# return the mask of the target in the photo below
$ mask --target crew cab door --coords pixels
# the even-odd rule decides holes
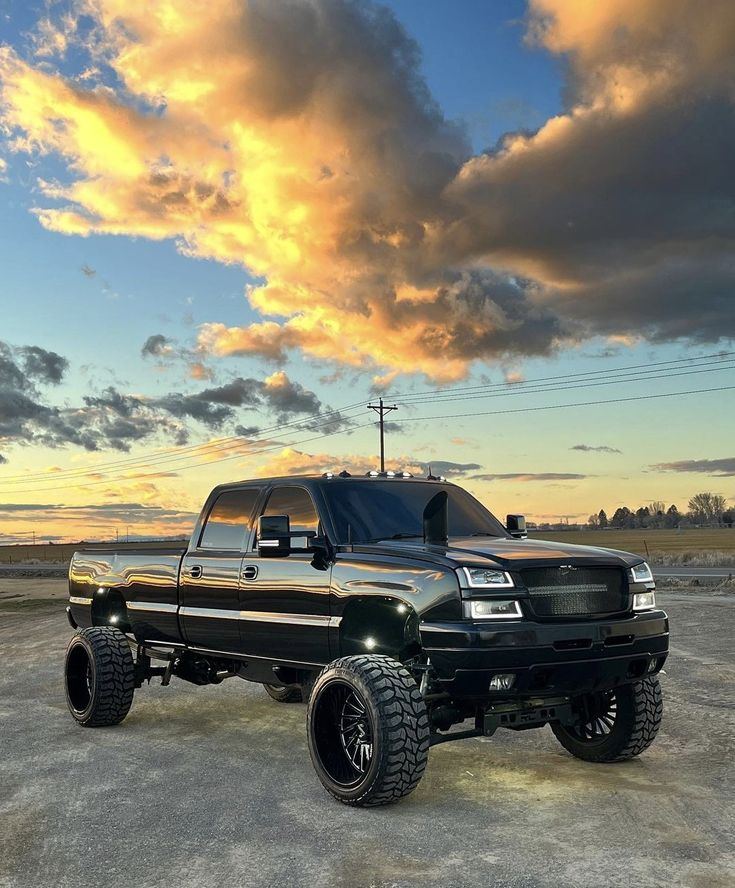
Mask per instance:
[[[240,629],[242,650],[251,655],[277,661],[325,665],[329,660],[328,630],[330,615],[329,607],[330,569],[323,570],[313,566],[314,554],[308,551],[294,551],[284,556],[259,556],[253,534],[252,545],[243,561],[241,577],[241,612]],[[283,483],[272,488],[260,513],[264,515],[289,515],[292,535],[299,530],[312,535],[318,531],[319,517],[313,500],[307,488]],[[292,537],[292,545],[307,545],[307,539]]]
[[[241,639],[239,627],[240,609],[239,593],[241,568],[244,552],[252,544],[253,528],[253,515],[262,489],[253,485],[240,488],[224,490],[215,500],[207,516],[198,540],[192,540],[192,546],[183,558],[180,580],[180,614],[185,638],[190,645],[218,651],[241,652]]]

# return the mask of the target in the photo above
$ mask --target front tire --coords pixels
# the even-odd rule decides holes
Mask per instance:
[[[68,644],[65,660],[65,687],[67,704],[74,719],[83,727],[111,726],[120,723],[126,716],[132,704],[135,684],[133,658],[128,640],[121,631],[109,627],[85,628],[73,636]]]
[[[603,763],[624,761],[639,755],[653,743],[662,721],[663,705],[660,683],[657,677],[652,676],[610,691],[587,695],[577,701],[583,714],[576,726],[551,724],[552,731],[563,747],[576,757],[586,761]]]
[[[414,679],[401,663],[383,655],[359,655],[340,658],[326,667],[317,679],[310,697],[307,717],[309,752],[318,777],[328,792],[340,801],[351,806],[377,806],[394,802],[412,792],[424,774],[429,750],[429,722],[424,702]]]

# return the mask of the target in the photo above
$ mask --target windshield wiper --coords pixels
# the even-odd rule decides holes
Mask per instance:
[[[389,539],[401,539],[418,538],[422,538],[424,534],[418,533],[406,533],[402,532],[398,533],[392,535]]]
[[[477,532],[473,532],[470,536],[473,537],[486,536],[496,538],[498,537],[498,534],[492,532],[486,531],[481,531]]]

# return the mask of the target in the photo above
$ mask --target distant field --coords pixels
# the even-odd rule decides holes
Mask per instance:
[[[735,529],[723,528],[703,528],[705,529],[667,530],[587,530],[554,532],[536,531],[529,533],[529,537],[578,544],[608,547],[632,552],[647,557],[656,554],[672,554],[677,562],[687,560],[688,555],[695,557],[703,553],[721,552],[735,557]]]
[[[626,550],[664,563],[666,554],[671,556],[670,563],[685,563],[697,558],[701,563],[725,564],[735,560],[735,529],[708,529],[666,530],[623,530],[533,531],[528,535],[534,539],[541,539]],[[68,561],[74,550],[80,548],[81,544],[67,544],[59,545],[37,544],[39,545],[0,546],[0,563],[21,562],[37,559],[42,562],[51,561]],[[120,550],[128,548],[138,549],[164,546],[181,547],[186,545],[186,541],[163,541],[165,542],[91,543],[83,544],[85,548],[105,548],[114,547]],[[726,560],[713,558],[716,552],[727,556]]]
[[[52,545],[46,544],[28,545],[0,546],[0,563],[17,562],[21,561],[25,562],[37,559],[43,562],[48,561],[68,561],[75,550],[82,548],[90,549],[99,548],[115,548],[119,550],[164,547],[184,547],[188,544],[186,540],[179,541],[154,541],[148,542],[132,541],[128,543],[121,542],[57,544]]]

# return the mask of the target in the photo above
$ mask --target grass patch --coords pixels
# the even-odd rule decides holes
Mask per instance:
[[[735,566],[735,529],[725,528],[697,528],[682,530],[644,529],[635,530],[592,529],[565,531],[532,531],[528,536],[533,539],[541,539],[564,543],[597,546],[631,552],[661,564],[689,564],[693,566]],[[693,560],[697,558],[721,560]]]

